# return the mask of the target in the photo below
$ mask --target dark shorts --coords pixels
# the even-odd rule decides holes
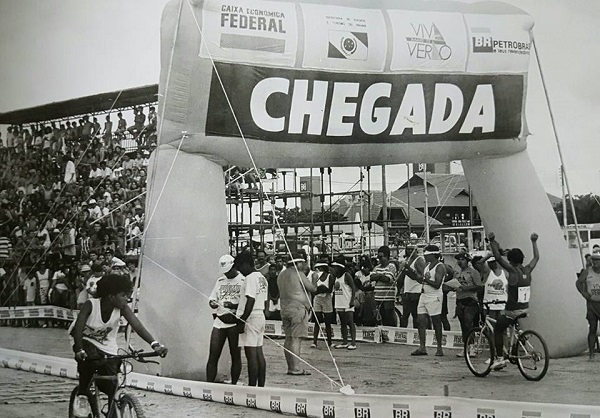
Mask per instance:
[[[599,321],[600,319],[600,302],[596,301],[587,301],[587,308],[586,319],[589,321]]]

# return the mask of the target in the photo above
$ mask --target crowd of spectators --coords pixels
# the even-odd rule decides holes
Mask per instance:
[[[156,115],[154,107],[150,107],[147,119],[142,106],[134,109],[135,121],[129,128],[120,111],[115,131],[109,114],[102,129],[96,117],[84,116],[79,120],[20,126],[10,126],[0,144],[0,301],[2,307],[28,305],[50,304],[76,309],[78,298],[85,287],[84,278],[89,275],[88,271],[103,272],[128,265],[130,270],[135,270],[144,226],[144,212],[148,158],[156,143]]]

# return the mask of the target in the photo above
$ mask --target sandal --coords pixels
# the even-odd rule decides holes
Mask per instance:
[[[301,370],[296,372],[290,371],[288,371],[287,373],[288,375],[303,376],[307,376],[312,374],[309,371],[305,370]]]

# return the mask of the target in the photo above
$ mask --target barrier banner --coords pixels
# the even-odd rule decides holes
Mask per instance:
[[[35,319],[59,319],[67,321],[72,321],[76,316],[73,310],[56,306],[50,306],[46,305],[44,306],[25,306],[27,307],[20,306],[12,308],[4,307],[0,308],[0,320],[7,319],[24,319],[28,318]]]
[[[600,407],[562,404],[550,404],[472,399],[454,397],[378,395],[359,394],[347,395],[336,392],[320,392],[288,389],[277,387],[251,387],[175,379],[137,373],[129,373],[128,378],[128,386],[142,390],[257,409],[304,417],[341,418],[365,418],[388,417],[399,418],[422,417],[445,418],[588,418],[600,416]],[[72,360],[4,349],[0,348],[0,363],[6,368],[76,379],[76,362]]]

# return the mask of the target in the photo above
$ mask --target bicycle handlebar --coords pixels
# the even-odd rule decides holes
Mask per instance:
[[[151,352],[136,351],[132,352],[128,352],[127,354],[117,355],[108,355],[100,357],[87,357],[86,360],[94,361],[101,360],[118,360],[133,359],[139,362],[146,362],[142,359],[153,357],[166,357],[166,354],[162,355],[157,352],[153,351]]]

